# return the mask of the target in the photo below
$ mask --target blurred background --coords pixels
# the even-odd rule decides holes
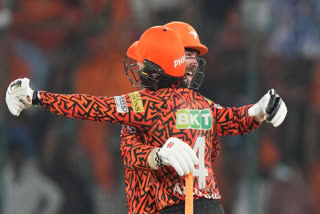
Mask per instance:
[[[26,110],[19,118],[12,117],[5,104],[5,92],[9,83],[18,77],[30,77],[32,89],[63,93],[83,93],[102,96],[120,95],[134,90],[123,72],[123,58],[126,50],[147,28],[176,20],[188,22],[197,30],[201,40],[210,50],[205,56],[207,63],[205,80],[200,91],[203,95],[224,106],[240,106],[256,102],[271,88],[275,88],[288,105],[288,115],[283,124],[277,129],[266,123],[254,133],[244,136],[221,138],[221,152],[214,165],[226,214],[320,214],[320,4],[318,0],[108,0],[0,0],[0,165],[0,214],[120,214],[127,213],[124,178],[124,170],[119,151],[121,126],[63,118],[39,109]]]

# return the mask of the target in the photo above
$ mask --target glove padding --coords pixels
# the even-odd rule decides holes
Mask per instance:
[[[8,108],[12,115],[16,116],[20,116],[21,111],[32,106],[33,91],[30,87],[29,84],[30,80],[27,78],[22,78],[18,79],[14,80],[16,81],[11,82],[7,90],[6,95],[6,101]]]
[[[287,112],[287,108],[285,103],[282,99],[276,92],[274,89],[270,89],[258,102],[250,108],[249,107],[248,113],[250,117],[255,117],[255,118],[258,122],[262,122],[265,120],[270,123],[275,127],[278,127],[284,120],[286,116]]]
[[[198,161],[197,157],[195,153],[189,145],[183,141],[177,138],[169,138],[163,146],[157,153],[156,158],[157,165],[160,167],[162,164],[172,166],[180,176],[186,175],[190,173],[191,172],[193,173],[195,169],[195,165],[197,165]]]

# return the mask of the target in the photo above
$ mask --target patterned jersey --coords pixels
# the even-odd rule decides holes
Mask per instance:
[[[156,206],[156,188],[152,173],[151,172],[152,169],[148,166],[148,162],[146,158],[154,147],[146,144],[142,134],[135,127],[123,125],[121,132],[121,144],[120,149],[123,162],[125,169],[125,178],[126,188],[127,202],[128,214],[134,214],[139,213],[143,214],[152,213],[159,213]]]
[[[188,88],[166,88],[155,91],[144,90],[120,96],[110,97],[101,97],[77,94],[73,95],[68,95],[56,94],[45,92],[40,92],[41,105],[48,110],[57,114],[73,118],[119,123],[136,127],[139,131],[147,144],[153,147],[161,147],[169,137],[176,137],[182,140],[188,144],[197,152],[199,163],[194,173],[194,199],[203,197],[211,199],[218,199],[221,197],[217,187],[211,165],[214,150],[216,146],[212,143],[216,135],[236,135],[248,133],[259,126],[254,119],[248,116],[247,110],[250,106],[238,108],[221,108],[212,103],[211,104],[200,94]],[[151,171],[152,179],[155,179],[156,187],[156,202],[159,210],[177,203],[184,201],[184,177],[180,177],[171,166],[165,166],[156,171]],[[145,161],[147,158],[148,152],[143,153]],[[132,161],[137,161],[134,157]]]
[[[147,145],[141,134],[135,127],[123,125],[121,132],[121,144],[120,149],[123,162],[125,169],[125,180],[126,186],[127,202],[128,214],[135,214],[137,213],[142,214],[153,213],[157,214],[159,212],[156,206],[156,187],[154,179],[152,177],[151,169],[148,165],[147,157],[154,147]],[[220,151],[219,135],[215,135],[215,138],[213,143],[215,149],[212,153],[211,162],[213,163]]]

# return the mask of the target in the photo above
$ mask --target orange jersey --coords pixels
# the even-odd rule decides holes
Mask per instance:
[[[154,147],[147,145],[141,134],[135,127],[123,125],[121,132],[121,144],[120,149],[123,162],[125,169],[125,176],[126,190],[127,200],[128,214],[142,213],[141,214],[153,213],[155,214],[159,212],[156,206],[156,187],[155,182],[152,176],[151,168],[148,166],[148,162],[146,158]],[[220,151],[219,135],[216,135],[214,141],[213,145],[215,145],[212,153],[212,157],[211,162],[213,163]]]
[[[146,148],[155,147],[161,147],[169,137],[176,137],[182,140],[191,146],[197,152],[199,163],[194,173],[194,198],[221,199],[211,165],[215,149],[218,146],[213,143],[216,135],[238,135],[250,132],[260,125],[254,119],[249,117],[247,111],[250,106],[246,106],[239,108],[222,108],[214,104],[209,102],[200,94],[188,88],[167,88],[156,91],[151,91],[146,89],[120,96],[110,97],[101,97],[85,95],[69,95],[55,94],[44,92],[40,92],[41,104],[44,108],[57,114],[73,118],[119,123],[136,127],[138,129],[146,143]],[[152,177],[156,184],[156,203],[159,210],[164,208],[184,201],[184,189],[185,179],[177,174],[173,167],[169,166],[165,166],[155,171],[151,171]],[[148,152],[141,152],[141,159],[147,160]],[[135,156],[131,158],[134,163],[137,159]]]
[[[123,162],[125,169],[125,178],[126,188],[127,202],[128,214],[132,214],[139,213],[143,214],[152,213],[159,213],[156,206],[156,187],[152,172],[151,171],[152,169],[148,166],[148,162],[146,158],[154,147],[149,145],[145,142],[141,133],[135,127],[129,126],[123,126],[121,132],[121,144],[120,149]]]

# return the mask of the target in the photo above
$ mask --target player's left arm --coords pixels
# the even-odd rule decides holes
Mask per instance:
[[[214,110],[216,117],[217,134],[220,136],[229,135],[243,135],[251,132],[257,128],[263,123],[261,122],[256,121],[254,117],[250,117],[248,113],[248,109],[253,105],[246,105],[248,106],[243,106],[238,108],[234,107],[223,107],[214,109]]]
[[[215,118],[216,128],[215,134],[215,138],[214,143],[219,141],[218,137],[226,135],[239,135],[248,133],[254,130],[259,127],[263,123],[257,121],[252,117],[248,116],[248,109],[253,105],[243,106],[238,108],[232,107],[223,107],[215,103],[209,99],[205,98],[210,105],[210,107],[212,110]]]
[[[238,108],[232,107],[222,107],[218,105],[209,100],[209,104],[211,102],[211,107],[216,117],[216,123],[219,136],[226,135],[242,135],[251,132],[257,128],[265,121],[271,123],[274,127],[278,127],[284,120],[286,116],[287,112],[287,108],[285,103],[282,99],[276,92],[274,89],[271,89],[255,104],[243,106]]]

